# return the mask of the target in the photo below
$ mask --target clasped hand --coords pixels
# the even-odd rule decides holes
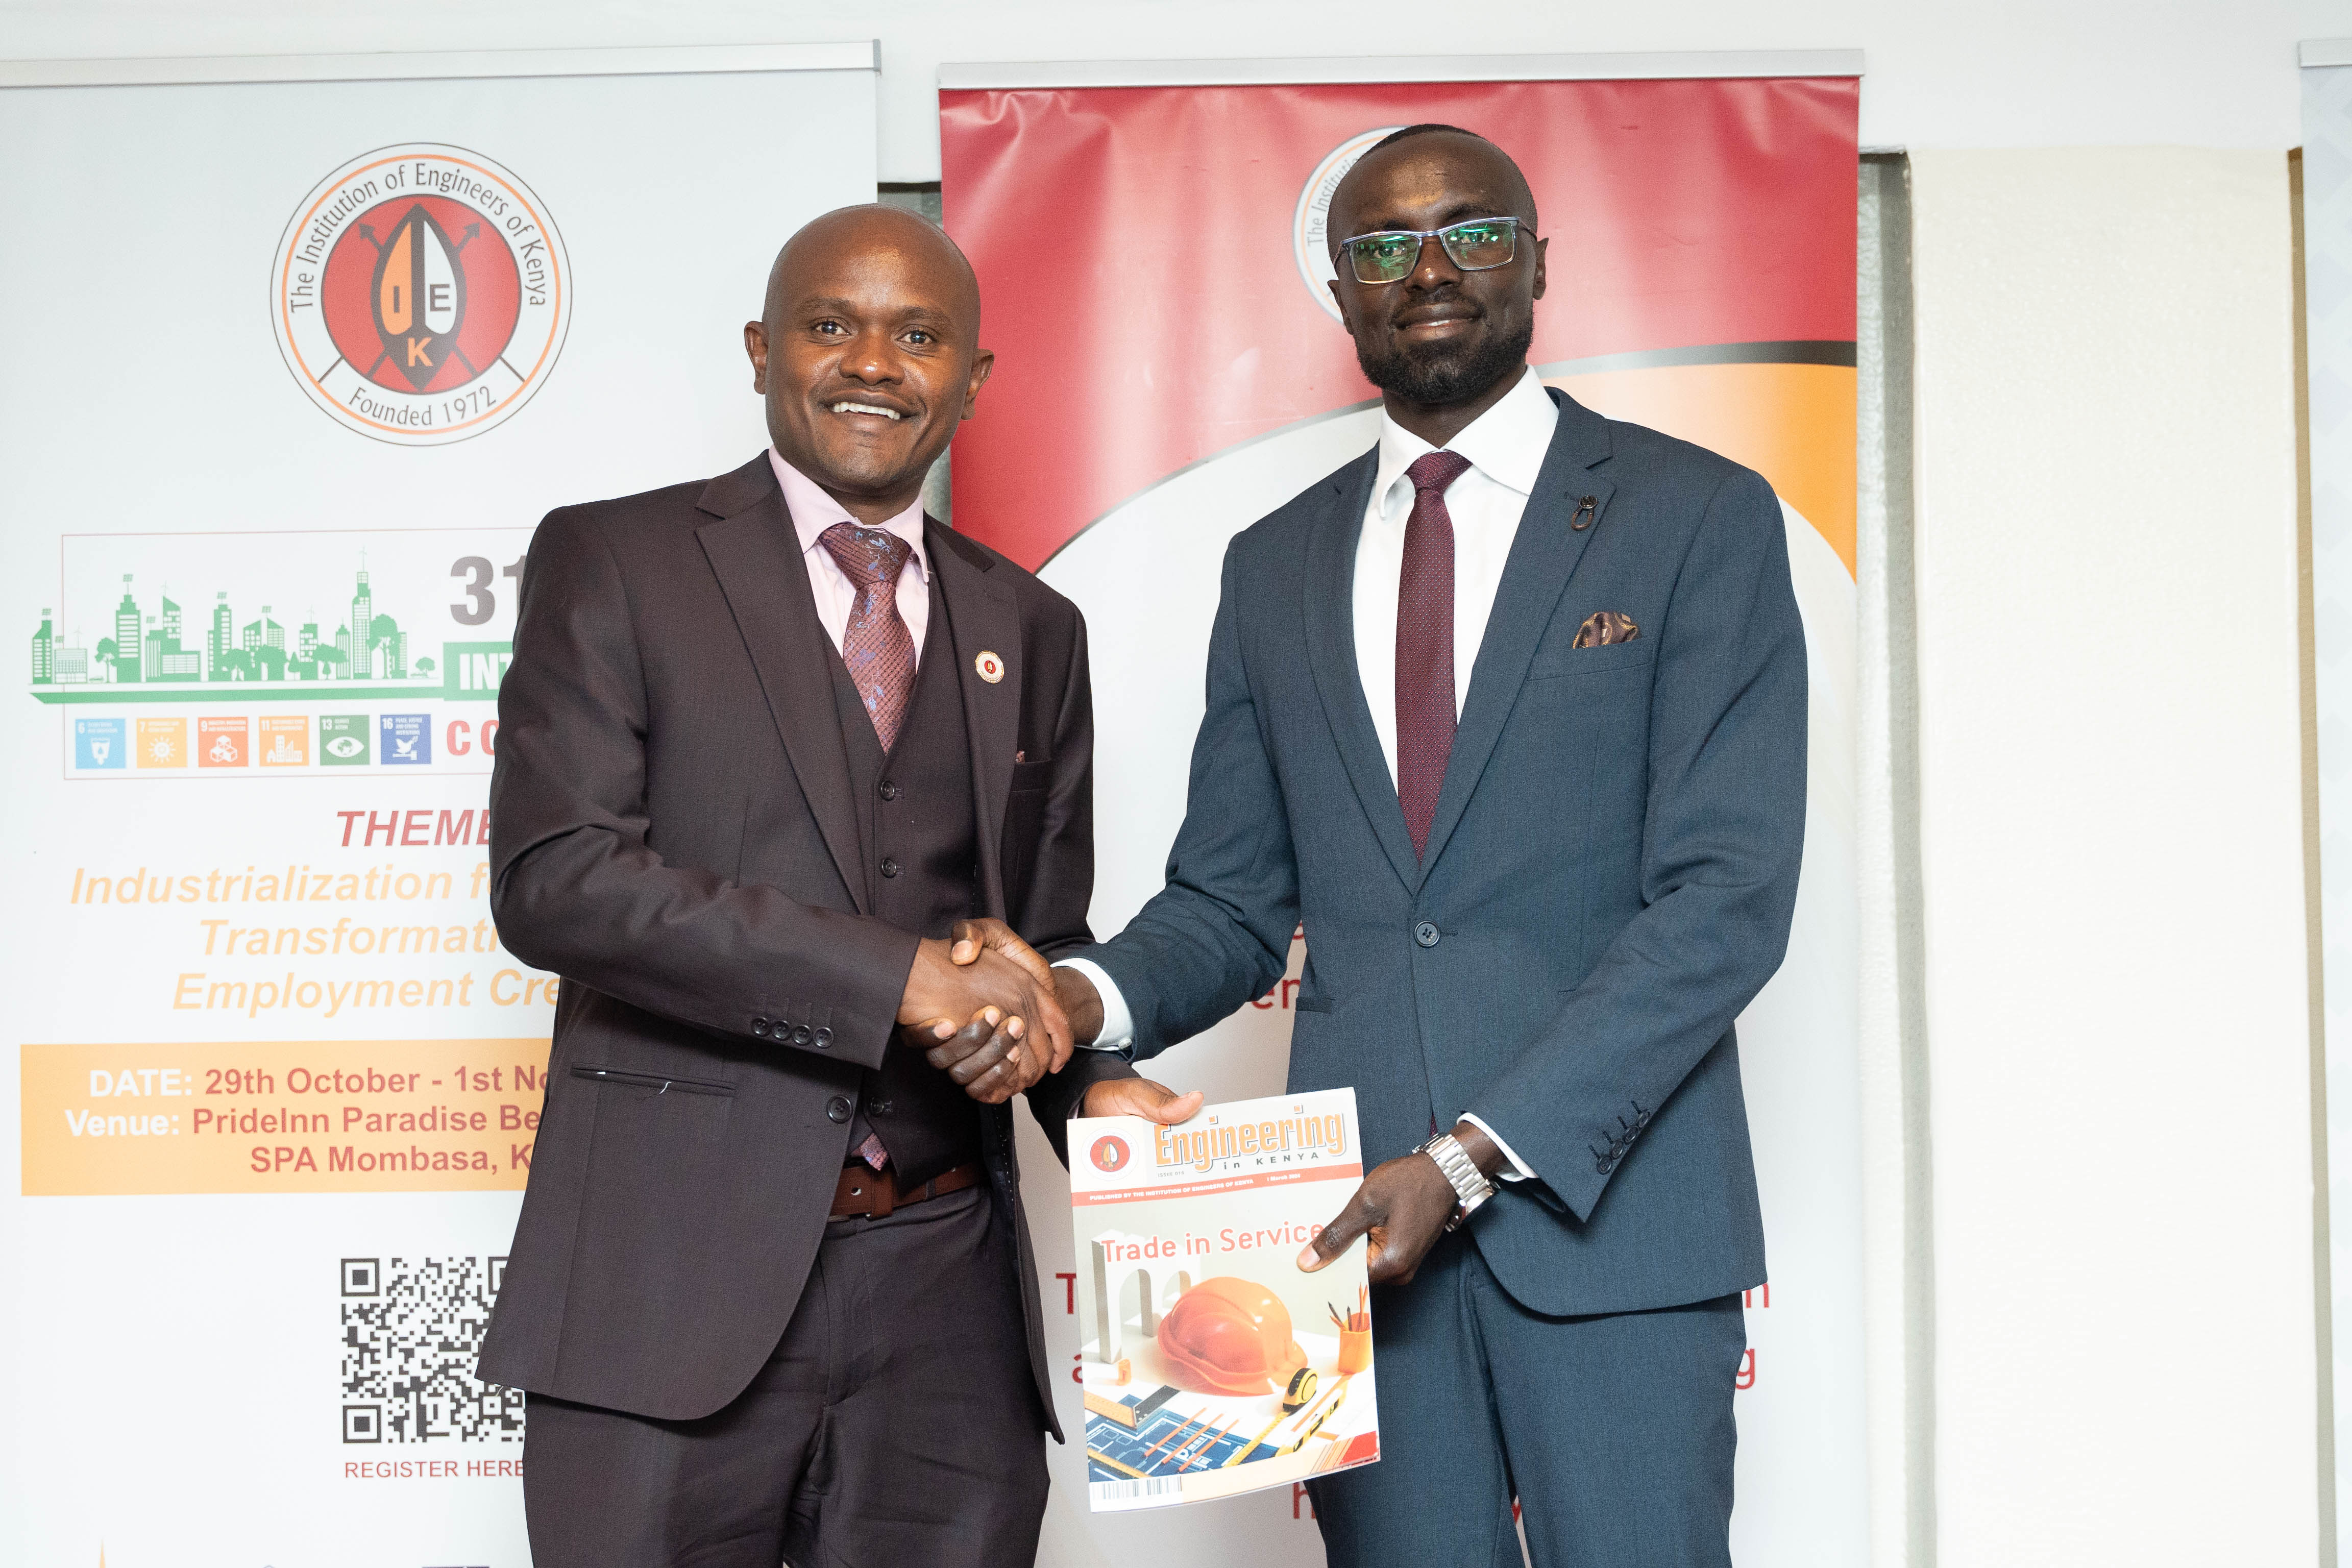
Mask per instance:
[[[1069,1023],[1055,996],[1052,971],[1041,956],[1000,920],[982,919],[958,921],[950,939],[924,939],[919,945],[898,1016],[902,1043],[925,1051],[927,1060],[982,1104],[1003,1103],[1066,1064],[1075,1046]]]
[[[899,1014],[902,1039],[981,1103],[1002,1103],[1066,1064],[1078,1040],[1068,1014],[1074,1008],[1087,1013],[1086,1036],[1090,1040],[1098,1024],[1099,1003],[1081,975],[1055,969],[1003,921],[984,917],[958,922],[947,942],[926,941],[919,950]],[[1137,1115],[1171,1124],[1189,1119],[1202,1103],[1199,1091],[1180,1095],[1147,1079],[1122,1077],[1092,1084],[1077,1113],[1087,1116]],[[977,1005],[968,1015],[955,996],[959,986],[969,986]],[[1074,983],[1082,994],[1066,1001],[1057,992],[1057,982]]]

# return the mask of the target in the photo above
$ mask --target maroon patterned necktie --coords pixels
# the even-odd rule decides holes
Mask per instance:
[[[1457,454],[1442,450],[1423,455],[1405,470],[1416,492],[1404,534],[1395,647],[1395,699],[1398,790],[1415,857],[1423,855],[1456,729],[1454,663],[1454,540],[1444,491],[1472,465]]]
[[[897,606],[897,584],[912,551],[908,542],[886,531],[843,522],[825,529],[819,539],[857,590],[842,639],[841,655],[872,721],[885,753],[891,750],[908,701],[916,668],[916,656],[911,636]]]

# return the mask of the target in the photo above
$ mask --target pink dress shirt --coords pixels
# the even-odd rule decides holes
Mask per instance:
[[[825,530],[843,522],[858,522],[838,502],[771,448],[768,456],[796,531],[820,620],[836,650],[840,650],[857,590],[820,540]],[[908,542],[912,552],[897,585],[897,603],[919,662],[923,649],[929,616],[928,569],[924,538],[924,516],[919,500],[878,526]]]

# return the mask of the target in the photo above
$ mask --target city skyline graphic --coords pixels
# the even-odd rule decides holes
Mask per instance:
[[[409,635],[390,614],[379,613],[367,568],[359,567],[347,614],[331,637],[323,637],[317,618],[299,625],[289,647],[285,626],[273,617],[273,605],[262,604],[257,617],[239,626],[228,589],[217,589],[200,645],[190,642],[183,607],[165,589],[158,592],[158,609],[144,614],[135,593],[135,574],[121,574],[122,594],[109,624],[112,633],[89,645],[60,636],[55,614],[46,606],[31,644],[31,679],[34,686],[201,684],[218,686],[261,681],[408,681],[435,675],[437,661],[428,656],[411,662]]]
[[[43,704],[317,701],[333,698],[492,700],[512,653],[506,631],[529,530],[493,529],[401,535],[303,533],[210,536],[197,553],[185,548],[194,540],[150,535],[90,535],[68,539],[61,597],[41,609],[28,645],[28,691]],[[446,609],[434,606],[435,579],[446,573],[465,580]],[[446,616],[443,633],[485,640],[442,640],[418,623]]]

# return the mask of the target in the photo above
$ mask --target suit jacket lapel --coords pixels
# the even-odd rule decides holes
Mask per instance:
[[[1305,629],[1310,669],[1349,779],[1377,837],[1400,878],[1409,886],[1418,885],[1419,870],[1392,776],[1379,741],[1358,667],[1353,620],[1355,554],[1379,458],[1376,449],[1328,482],[1324,510],[1309,531],[1303,582]]]
[[[719,518],[696,531],[746,646],[798,783],[858,911],[870,914],[847,759],[835,701],[830,662],[837,655],[819,619],[798,539],[764,453],[751,465],[710,481],[698,504]]]
[[[926,517],[928,553],[940,587],[947,625],[928,631],[923,658],[952,658],[963,704],[978,819],[982,891],[986,911],[1001,918],[1005,910],[1002,858],[1003,828],[1018,739],[1022,694],[1027,681],[1018,604],[1011,584],[992,577],[992,562],[982,554],[966,555],[963,542],[945,523]],[[1003,678],[992,683],[981,679],[976,661],[983,651],[996,655]]]
[[[1514,539],[1475,662],[1419,872],[1433,865],[1465,811],[1500,735],[1547,626],[1608,504],[1614,486],[1590,469],[1611,456],[1606,420],[1555,390],[1559,416],[1554,436]],[[1593,498],[1592,513],[1582,528],[1573,527],[1584,497]]]

